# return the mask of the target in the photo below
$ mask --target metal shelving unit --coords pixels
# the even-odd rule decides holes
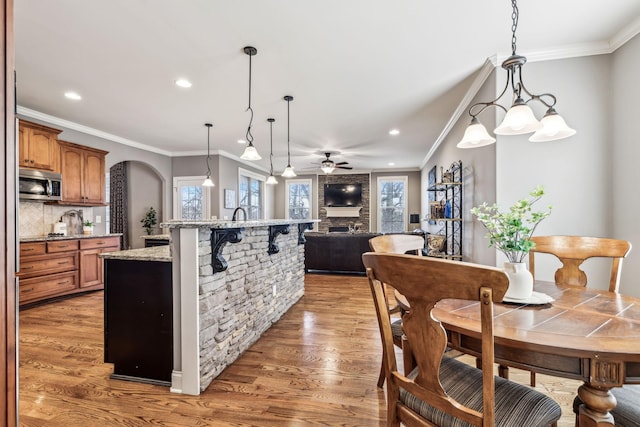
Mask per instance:
[[[431,256],[449,259],[462,260],[463,212],[463,192],[462,169],[462,161],[456,161],[446,170],[441,170],[441,175],[439,180],[427,189],[428,192],[433,192],[435,196],[435,200],[430,207],[429,219],[435,222],[439,229],[435,234],[444,236],[444,241],[441,249],[437,251],[429,249],[427,254]]]

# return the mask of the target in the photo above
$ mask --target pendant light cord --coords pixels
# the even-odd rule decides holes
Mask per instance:
[[[273,176],[273,161],[272,163],[273,157],[273,138],[272,133],[273,119],[269,119],[270,125],[270,176]]]
[[[251,106],[251,97],[252,63],[252,54],[249,54],[249,93],[248,98],[249,102],[248,106],[247,111],[250,111],[251,115],[249,125],[246,134],[246,139],[249,145],[251,146],[254,139],[251,133],[251,128],[254,114],[253,110]]]
[[[290,115],[289,111],[290,99],[287,99],[287,140],[288,160],[288,166],[290,166],[290,125],[289,127],[290,121]]]
[[[204,125],[207,126],[207,156],[206,160],[207,168],[207,177],[209,178],[211,174],[209,159],[210,161],[210,130],[213,124],[207,123]]]

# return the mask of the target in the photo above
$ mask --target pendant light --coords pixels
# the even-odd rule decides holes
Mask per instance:
[[[209,123],[204,123],[207,128],[207,156],[206,160],[207,168],[207,173],[206,178],[203,183],[202,186],[207,187],[213,187],[214,185],[213,181],[211,180],[210,157],[210,130],[213,124]]]
[[[476,103],[470,107],[468,113],[472,119],[461,141],[456,146],[460,148],[474,148],[491,144],[496,141],[476,117],[489,107],[498,107],[507,113],[502,122],[493,132],[499,135],[517,135],[535,132],[528,140],[534,142],[559,140],[573,135],[577,132],[568,126],[564,120],[555,110],[556,98],[553,94],[545,93],[537,95],[533,94],[526,88],[522,79],[522,68],[527,60],[525,56],[516,55],[516,32],[518,23],[519,13],[516,0],[512,0],[512,54],[501,65],[507,72],[506,84],[501,94],[493,101]],[[532,101],[538,101],[548,109],[540,122],[527,104]],[[511,84],[513,102],[509,110],[497,103],[507,90]]]
[[[283,97],[286,102],[287,100],[287,142],[288,162],[287,166],[281,175],[282,177],[289,178],[295,177],[296,173],[291,165],[290,158],[290,135],[289,131],[290,131],[289,127],[290,123],[289,110],[290,103],[293,99],[293,97],[288,95]]]
[[[251,114],[249,123],[246,134],[246,140],[248,144],[241,156],[241,159],[248,160],[260,160],[261,158],[256,149],[253,145],[253,137],[251,133],[251,127],[254,113],[251,104],[251,60],[252,56],[257,55],[257,49],[248,45],[247,47],[244,47],[244,51],[249,57],[249,101],[247,111],[250,111]]]
[[[273,173],[273,161],[272,163],[273,155],[273,137],[272,133],[273,123],[276,120],[273,118],[268,118],[267,121],[269,122],[270,126],[270,175],[266,181],[266,184],[275,185],[273,184],[278,184],[278,182]]]

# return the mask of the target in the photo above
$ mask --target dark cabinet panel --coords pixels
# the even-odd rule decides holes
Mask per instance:
[[[172,307],[172,270],[170,262],[141,261],[112,259],[105,259],[105,362],[114,364],[113,378],[135,380],[170,385],[173,366]]]

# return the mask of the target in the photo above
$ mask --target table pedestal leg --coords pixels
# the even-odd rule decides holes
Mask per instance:
[[[579,408],[578,423],[578,427],[607,427],[614,426],[614,420],[612,416],[609,412],[616,406],[617,402],[610,390],[602,390],[593,388],[586,384],[582,384],[578,389],[578,395],[583,403]]]

